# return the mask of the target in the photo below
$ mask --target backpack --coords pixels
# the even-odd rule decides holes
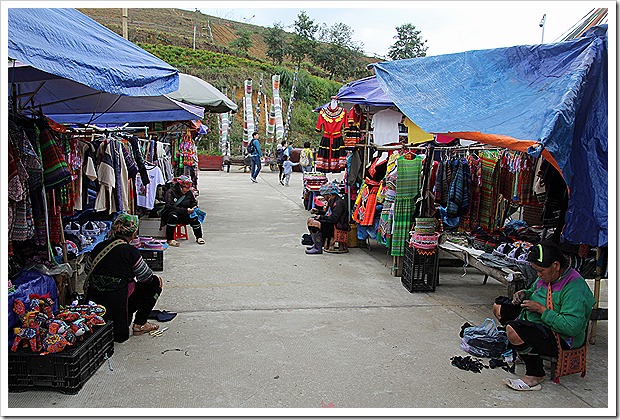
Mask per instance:
[[[251,139],[247,147],[247,150],[248,154],[252,155],[253,154],[256,152],[256,147],[254,143],[255,139]]]
[[[309,150],[307,149],[303,149],[300,155],[300,161],[299,161],[301,166],[309,166],[310,164]]]
[[[282,148],[278,149],[276,149],[276,157],[277,163],[282,163],[283,161],[283,159],[284,149]]]

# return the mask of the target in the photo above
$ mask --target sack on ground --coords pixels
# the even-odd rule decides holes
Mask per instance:
[[[499,357],[507,350],[508,340],[505,331],[498,329],[494,319],[487,318],[482,325],[469,327],[464,329],[460,345],[461,349],[472,355],[479,357]]]

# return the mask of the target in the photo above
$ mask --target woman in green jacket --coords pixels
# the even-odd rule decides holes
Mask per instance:
[[[559,332],[561,339],[561,344],[564,349],[580,348],[585,342],[587,326],[595,300],[589,286],[581,275],[574,269],[569,267],[561,249],[553,243],[545,242],[532,246],[527,258],[533,268],[537,271],[538,277],[529,288],[515,292],[512,299],[505,297],[497,297],[492,312],[502,324],[506,326],[506,334],[512,346],[526,366],[526,375],[519,379],[506,378],[505,383],[513,389],[521,391],[540,390],[546,375],[540,355],[558,356],[557,347],[554,332]],[[548,286],[551,286],[553,309],[547,307]]]

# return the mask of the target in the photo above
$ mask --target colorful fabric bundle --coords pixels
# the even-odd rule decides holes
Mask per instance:
[[[39,137],[41,148],[42,159],[44,172],[43,172],[45,188],[48,189],[56,188],[69,183],[74,179],[70,171],[67,163],[64,157],[64,153],[59,146],[56,138],[56,134],[48,127],[42,127]]]

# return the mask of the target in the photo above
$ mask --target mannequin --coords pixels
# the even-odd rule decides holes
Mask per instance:
[[[337,97],[333,96],[328,106],[320,110],[316,128],[317,133],[323,132],[322,138],[319,146],[319,150],[316,157],[316,171],[327,173],[329,172],[338,173],[345,169],[346,165],[346,151],[344,147],[343,134],[343,128],[345,128],[347,123],[346,116],[346,111],[338,102]]]

